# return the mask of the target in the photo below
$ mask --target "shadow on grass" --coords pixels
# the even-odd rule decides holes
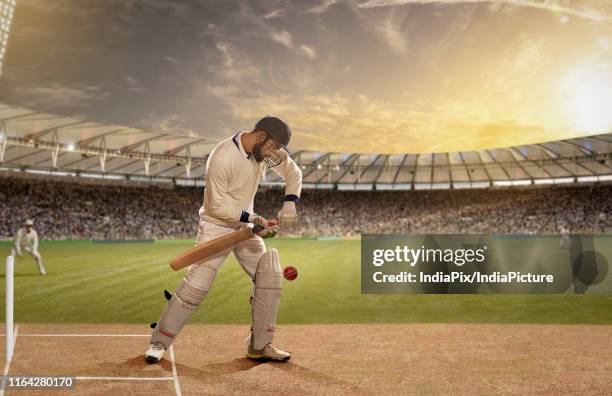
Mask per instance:
[[[42,277],[44,276],[38,273],[21,273],[19,274],[14,274],[15,279],[16,278],[35,277]],[[5,274],[0,274],[0,278],[4,279],[5,278]],[[47,275],[48,277],[48,274]]]

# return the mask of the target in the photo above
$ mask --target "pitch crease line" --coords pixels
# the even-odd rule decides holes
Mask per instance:
[[[169,348],[170,358],[172,369],[173,376],[174,380],[175,391],[177,396],[182,396],[180,385],[178,378],[178,376],[175,361],[175,357],[173,345],[171,344]]]
[[[2,382],[0,386],[0,396],[4,396],[4,392],[6,377],[8,375],[10,367],[10,362],[6,362],[3,373],[3,377]],[[18,335],[19,329],[19,324],[16,324],[14,330],[13,343],[12,341],[13,358],[15,357],[14,356],[16,341]]]
[[[149,337],[151,334],[22,334],[21,337]]]
[[[174,380],[174,377],[108,377],[86,376],[79,376],[74,378],[77,380],[107,380],[136,381],[170,381]]]

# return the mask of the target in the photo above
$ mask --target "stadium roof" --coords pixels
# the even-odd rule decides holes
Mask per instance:
[[[291,155],[302,168],[306,187],[350,189],[380,189],[485,187],[491,185],[536,184],[564,182],[612,180],[612,133],[520,146],[473,151],[438,153],[379,154],[337,153],[302,150]],[[0,172],[22,172],[116,179],[147,180],[159,182],[170,181],[180,184],[202,185],[207,156],[217,142],[201,137],[168,133],[152,132],[125,126],[105,124],[50,114],[0,103]],[[277,175],[268,170],[264,183],[274,185],[282,182]]]

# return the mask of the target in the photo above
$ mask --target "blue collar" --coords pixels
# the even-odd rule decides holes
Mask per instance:
[[[240,151],[241,155],[246,156],[246,159],[250,159],[251,158],[251,154],[247,154],[241,144],[241,142],[239,143],[238,139],[237,139],[240,134],[241,133],[236,133],[232,138],[233,143],[235,144],[239,151]]]

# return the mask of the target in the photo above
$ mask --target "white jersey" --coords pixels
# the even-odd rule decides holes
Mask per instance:
[[[38,237],[37,233],[33,228],[29,233],[26,228],[21,228],[17,233],[14,243],[20,248],[25,248],[27,247],[35,251],[38,249]]]
[[[220,142],[212,151],[208,159],[206,167],[204,202],[199,211],[200,218],[218,225],[230,227],[239,227],[245,224],[249,213],[253,213],[253,201],[266,167],[263,162],[257,163],[253,157],[245,152],[240,139],[242,135],[248,132],[242,132]],[[302,173],[298,166],[288,155],[285,151],[281,149],[280,154],[283,158],[282,162],[271,169],[286,181],[285,195],[299,197],[302,185]]]

